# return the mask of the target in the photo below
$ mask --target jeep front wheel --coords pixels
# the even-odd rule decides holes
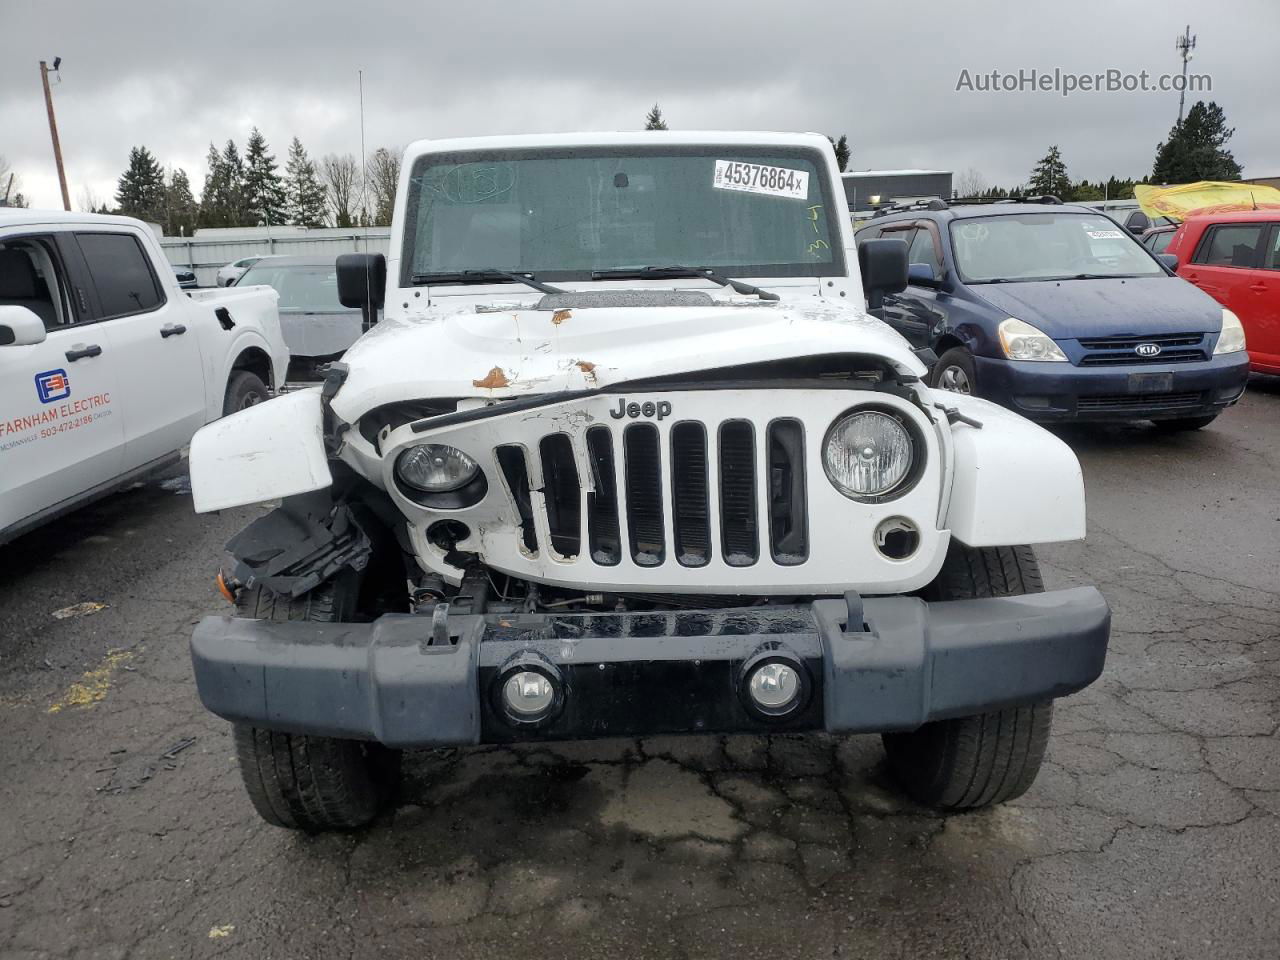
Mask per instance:
[[[399,778],[401,754],[378,743],[281,732],[236,723],[233,729],[237,757],[248,796],[261,818],[276,826],[312,832],[360,828],[372,822],[392,801]],[[355,571],[349,569],[297,598],[282,596],[260,587],[242,590],[235,599],[238,616],[279,621],[339,622],[353,616],[361,582]]]
[[[289,734],[238,724],[234,726],[235,747],[245,787],[253,806],[264,820],[276,826],[310,832],[359,828],[372,822],[388,804],[398,776],[400,754],[378,744],[328,737]]]
[[[1032,784],[1043,761],[1051,726],[1053,703],[1046,701],[976,715],[930,722],[912,732],[883,734],[889,770],[915,801],[946,810],[973,809],[1011,800],[1023,794]],[[1029,546],[984,548],[972,548],[953,542],[943,567],[935,581],[924,591],[928,600],[949,600],[1017,595],[1043,591],[1043,582],[1034,554]]]

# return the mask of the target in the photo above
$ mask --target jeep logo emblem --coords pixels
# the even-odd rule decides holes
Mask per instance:
[[[608,410],[612,419],[635,418],[655,418],[660,421],[671,415],[672,411],[671,402],[665,401],[626,402],[625,398],[620,398],[616,408]]]
[[[1140,343],[1135,348],[1136,354],[1143,357],[1153,357],[1158,356],[1161,352],[1161,345],[1154,343]]]

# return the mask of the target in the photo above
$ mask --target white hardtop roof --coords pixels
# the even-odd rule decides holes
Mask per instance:
[[[918,169],[897,169],[895,170],[872,170],[844,172],[840,175],[844,178],[873,177],[912,175],[934,175],[949,174],[953,171]]]
[[[139,220],[129,217],[57,210],[50,210],[8,207],[0,207],[0,227],[12,225],[30,225],[72,223],[92,225],[126,226],[150,230],[146,224]]]
[[[494,136],[413,141],[406,149],[407,157],[430,153],[480,150],[650,145],[666,143],[673,145],[780,146],[819,147],[831,149],[829,140],[823,134],[809,133],[741,131],[651,131],[639,130],[623,132],[590,132]]]

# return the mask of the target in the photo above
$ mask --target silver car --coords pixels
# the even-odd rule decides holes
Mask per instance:
[[[245,273],[248,268],[263,258],[259,257],[247,257],[224,265],[217,271],[216,280],[216,285],[220,287],[231,286]]]
[[[343,307],[338,300],[335,258],[331,256],[275,256],[258,260],[236,281],[236,286],[269,285],[279,293],[279,313],[283,335],[292,355],[291,378],[313,375],[318,365],[338,359],[362,334],[361,310]]]

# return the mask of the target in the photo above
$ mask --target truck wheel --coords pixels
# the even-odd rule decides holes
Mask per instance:
[[[1176,432],[1197,430],[1209,425],[1217,418],[1217,414],[1194,417],[1153,421],[1154,426],[1160,431],[1169,432]]]
[[[399,777],[401,753],[377,743],[329,737],[285,733],[236,723],[233,728],[236,751],[245,788],[254,807],[263,820],[276,826],[312,832],[360,828],[372,822],[391,802]],[[297,598],[282,597],[260,587],[243,590],[237,598],[237,613],[242,616],[273,620],[333,622],[342,620],[353,609],[359,583],[354,571],[349,571]]]
[[[1051,726],[1053,703],[1048,701],[976,715],[931,722],[912,732],[882,735],[890,771],[915,801],[946,810],[974,809],[1010,800],[1022,795],[1033,783],[1043,760]],[[949,600],[1017,595],[1044,591],[1037,560],[1029,546],[972,548],[953,542],[943,567],[935,581],[924,591],[928,600]]]
[[[268,399],[267,387],[257,375],[249,371],[239,370],[233,372],[229,379],[224,400],[223,416],[226,416],[262,402]]]
[[[966,347],[955,347],[944,352],[933,368],[931,382],[933,387],[949,391],[968,395],[976,393],[976,369],[971,352]]]

